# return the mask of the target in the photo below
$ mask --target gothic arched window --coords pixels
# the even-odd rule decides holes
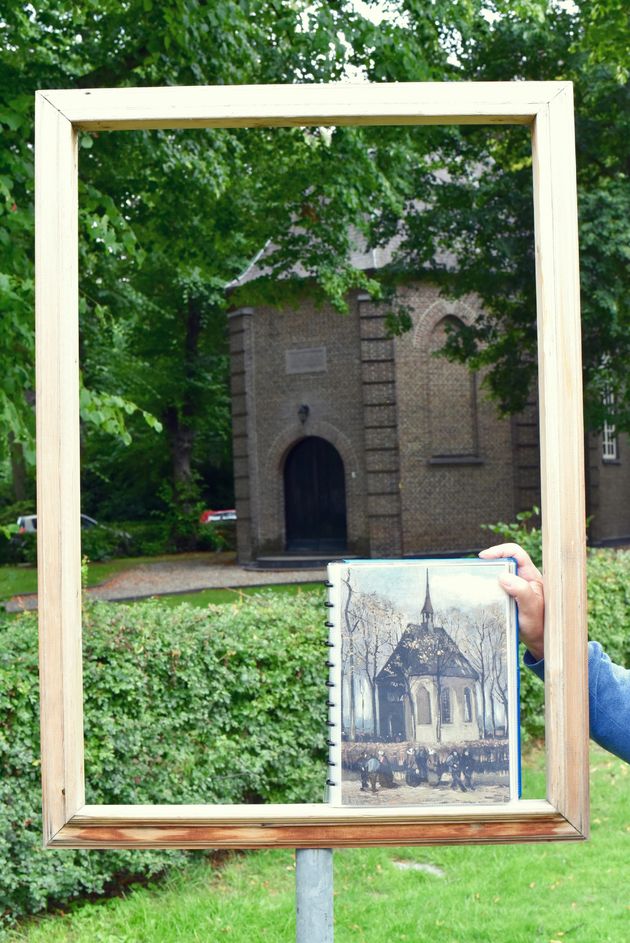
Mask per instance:
[[[452,720],[451,701],[450,690],[447,688],[442,688],[440,698],[441,720],[442,724],[450,724]]]
[[[423,686],[420,686],[417,693],[417,724],[428,724],[432,723],[430,698],[429,693]]]
[[[472,692],[467,686],[464,690],[464,721],[468,723],[472,721]]]

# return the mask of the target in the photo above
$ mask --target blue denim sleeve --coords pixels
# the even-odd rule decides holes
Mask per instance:
[[[598,642],[589,642],[588,649],[589,704],[590,726],[590,735],[593,740],[610,752],[630,763],[630,671],[613,663]],[[529,652],[525,652],[524,664],[544,680],[544,660],[535,661]]]

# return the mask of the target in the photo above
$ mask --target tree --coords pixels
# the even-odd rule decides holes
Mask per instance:
[[[495,604],[483,607],[479,606],[464,614],[452,631],[460,647],[479,676],[481,700],[482,734],[484,739],[488,736],[488,714],[492,725],[492,734],[496,736],[495,698],[507,709],[507,671],[502,611]],[[506,723],[508,714],[505,709]]]
[[[355,591],[351,583],[349,571],[347,578],[342,580],[346,588],[344,607],[344,616],[342,628],[342,644],[341,648],[343,664],[343,677],[347,677],[348,695],[349,739],[352,741],[356,740],[356,702],[355,679],[355,638],[360,618],[353,610],[353,599]]]
[[[544,0],[494,0],[489,4],[470,4],[468,19],[461,17],[448,38],[460,78],[472,80],[570,79],[575,85],[578,190],[580,218],[583,348],[586,418],[590,427],[599,428],[605,419],[630,430],[630,392],[627,365],[630,354],[630,270],[627,247],[630,243],[630,172],[627,50],[630,36],[626,5],[615,0],[599,3],[581,0],[567,6]],[[412,188],[416,198],[402,224],[404,234],[399,261],[402,269],[430,272],[452,296],[475,292],[484,302],[484,314],[476,324],[453,329],[447,343],[448,356],[468,363],[472,369],[486,368],[486,385],[503,412],[516,412],[525,405],[536,377],[536,343],[533,224],[530,143],[526,129],[461,127],[436,142],[435,167],[439,174],[421,164]],[[402,2],[407,24],[393,27],[402,43],[415,22],[415,3]],[[454,266],[442,261],[445,251],[457,259]]]
[[[486,310],[478,325],[450,334],[448,355],[488,369],[487,384],[503,410],[520,409],[536,374],[529,146],[524,129],[376,127],[199,133],[153,132],[81,136],[81,302],[84,423],[127,441],[139,418],[165,430],[171,457],[171,488],[184,507],[195,497],[199,437],[216,423],[215,447],[225,451],[228,423],[224,321],[227,305],[264,299],[288,302],[301,289],[291,275],[298,263],[307,276],[306,288],[343,309],[348,289],[359,286],[387,299],[400,278],[433,277],[452,293],[478,292]],[[0,20],[0,118],[4,145],[0,166],[0,306],[3,326],[0,408],[7,434],[0,437],[0,467],[12,464],[17,485],[22,457],[33,462],[32,94],[37,87],[319,81],[339,80],[350,73],[375,81],[470,79],[574,78],[576,84],[587,405],[589,422],[597,427],[606,415],[621,428],[630,425],[630,403],[625,366],[630,349],[627,249],[629,232],[627,71],[624,59],[628,25],[620,0],[581,1],[568,10],[547,0],[392,2],[378,26],[347,0],[197,3],[192,0],[154,4],[45,0],[37,6],[6,0]],[[351,226],[373,247],[402,236],[399,264],[378,278],[354,271],[350,260]],[[226,299],[224,288],[267,243],[267,276]],[[456,250],[457,273],[436,263],[436,249]],[[390,325],[394,332],[409,326],[404,311],[393,307]],[[380,0],[371,0],[361,8],[384,12]]]
[[[152,132],[118,135],[81,135],[81,308],[84,421],[128,443],[128,415],[142,415],[157,431],[162,423],[170,443],[174,499],[186,506],[195,490],[194,449],[200,427],[216,421],[219,440],[225,440],[227,421],[225,320],[225,288],[267,242],[274,241],[267,283],[255,289],[275,293],[277,281],[300,263],[322,293],[342,308],[349,286],[377,287],[349,264],[349,222],[361,222],[371,194],[391,205],[397,198],[387,176],[388,164],[375,162],[358,129],[338,129],[334,143],[319,130],[281,129],[270,131],[196,133]],[[326,81],[342,78],[349,67],[367,71],[381,42],[379,30],[345,2],[276,0],[262,5],[231,0],[218,6],[183,0],[159,5],[84,1],[80,6],[46,0],[36,7],[9,0],[0,18],[0,118],[6,143],[0,167],[0,305],[5,331],[0,406],[13,446],[33,462],[32,232],[32,96],[35,88],[171,84]],[[0,440],[0,460],[9,461],[9,442]],[[428,58],[441,58],[437,35]]]
[[[376,593],[353,593],[351,599],[349,591],[346,621],[353,627],[352,632],[348,637],[352,646],[353,660],[352,671],[355,663],[363,678],[367,682],[370,694],[370,710],[372,721],[372,732],[375,738],[379,735],[379,724],[376,679],[386,660],[393,650],[403,631],[403,619],[401,613],[395,608],[390,600]]]

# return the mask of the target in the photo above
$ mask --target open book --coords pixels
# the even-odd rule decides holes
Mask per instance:
[[[442,559],[438,560],[351,561],[329,564],[328,618],[330,653],[329,703],[330,754],[329,799],[332,804],[370,807],[457,804],[496,804],[519,798],[518,632],[515,604],[499,585],[499,575],[516,572],[515,560]]]

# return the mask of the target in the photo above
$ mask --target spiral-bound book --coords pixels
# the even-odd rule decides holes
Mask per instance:
[[[515,560],[437,559],[418,560],[348,561],[328,565],[329,690],[329,801],[335,805],[372,807],[495,804],[517,799],[520,792],[518,640],[516,605],[499,585],[499,576],[517,572]]]

